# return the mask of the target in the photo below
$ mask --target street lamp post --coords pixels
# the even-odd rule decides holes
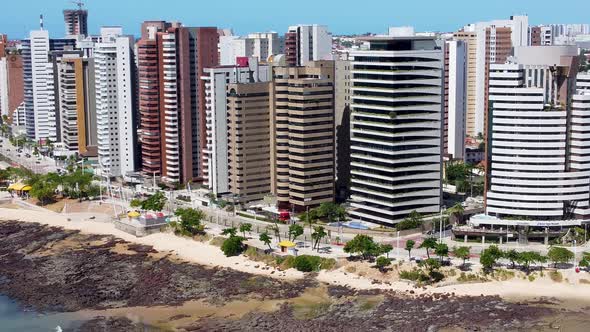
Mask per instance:
[[[443,225],[444,221],[443,220],[443,212],[446,208],[446,206],[444,205],[442,206],[441,207],[440,215],[439,226],[440,233],[439,236],[439,242],[442,243],[443,241]]]

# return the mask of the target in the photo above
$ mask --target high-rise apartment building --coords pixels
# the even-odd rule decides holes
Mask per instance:
[[[307,208],[316,206],[324,202],[333,202],[334,196],[334,61],[315,61],[299,67],[274,67],[271,91],[271,179],[272,193],[276,195],[279,208],[286,208],[296,211],[303,211]]]
[[[206,103],[207,145],[203,152],[203,164],[204,184],[217,196],[230,193],[230,172],[229,168],[230,162],[228,158],[230,119],[239,120],[230,116],[228,111],[229,95],[228,85],[233,84],[240,84],[268,82],[270,78],[269,67],[265,65],[259,66],[256,58],[240,59],[243,65],[237,66],[222,66],[205,69],[205,74],[200,78],[205,87],[206,95]],[[246,110],[239,110],[235,116],[246,115]],[[246,128],[248,123],[236,123],[241,127]],[[241,99],[233,99],[234,103],[240,103]],[[234,162],[237,166],[240,161],[234,158]],[[266,91],[267,96],[263,98],[268,99],[268,91]],[[238,139],[242,141],[247,138]]]
[[[327,26],[313,24],[315,25],[299,25],[289,27],[288,31],[285,35],[285,41],[284,52],[286,56],[287,65],[294,66],[305,66],[308,62],[322,60],[327,60],[331,59],[332,43],[332,35],[328,30]]]
[[[348,58],[348,54],[343,54],[340,59],[335,60],[335,151],[335,197],[337,201],[343,202],[350,196],[350,121],[351,113],[350,109],[351,97],[351,62]]]
[[[480,22],[468,25],[455,34],[455,39],[466,42],[468,51],[467,68],[467,123],[466,128],[468,136],[474,137],[480,134],[485,135],[488,103],[488,77],[490,64],[497,63],[504,63],[510,55],[513,47],[527,46],[529,37],[528,16],[513,16],[508,20],[497,20],[486,22]]]
[[[270,140],[271,135],[270,120],[270,101],[269,92],[270,86],[268,82],[260,82],[256,83],[233,83],[228,85],[227,109],[228,121],[228,160],[229,192],[235,195],[241,203],[262,200],[264,196],[271,192],[271,173]]]
[[[142,24],[142,37],[136,44],[138,75],[138,100],[140,132],[138,136],[141,146],[141,159],[142,165],[141,169],[144,174],[152,176],[163,176],[162,167],[163,139],[162,122],[163,115],[167,112],[176,116],[176,107],[172,110],[161,112],[161,92],[166,88],[168,95],[175,94],[177,85],[175,73],[165,83],[162,75],[164,54],[163,49],[158,45],[164,42],[158,40],[158,33],[166,31],[172,24],[162,21],[147,21]],[[176,62],[174,55],[171,59],[167,59],[168,65],[173,68]],[[179,177],[179,159],[177,163],[176,176]],[[176,132],[175,139],[179,136]]]
[[[488,151],[486,210],[487,217],[477,221],[482,224],[537,227],[543,234],[547,228],[576,225],[590,218],[589,192],[590,174],[590,143],[586,138],[590,133],[590,126],[586,118],[590,109],[590,90],[584,90],[584,74],[578,77],[579,86],[576,92],[576,76],[578,64],[576,47],[539,46],[516,48],[514,57],[504,64],[492,64],[490,70],[490,97],[491,107],[488,143],[491,147]]]
[[[61,141],[65,149],[72,152],[76,152],[85,157],[97,157],[97,124],[95,102],[95,92],[94,59],[82,58],[81,54],[64,54],[57,64],[56,76],[58,88],[59,102]]]
[[[56,90],[54,78],[55,73],[53,64],[50,58],[50,51],[60,51],[75,45],[75,39],[50,39],[48,31],[44,30],[36,30],[30,32],[30,38],[22,41],[22,45],[24,89],[24,96],[26,119],[25,118],[27,136],[38,141],[48,139],[54,142],[58,140],[58,131],[57,127],[58,119],[56,104]]]
[[[553,30],[551,26],[531,26],[529,29],[530,34],[529,39],[529,44],[532,46],[548,46],[553,45],[553,38],[554,40]]]
[[[445,61],[444,80],[444,114],[443,151],[446,158],[464,160],[465,152],[465,139],[466,135],[465,120],[466,109],[467,71],[467,50],[465,42],[458,40],[444,42],[444,57]]]
[[[265,33],[254,33],[250,34],[246,37],[232,36],[234,35],[225,36],[221,36],[219,42],[220,65],[236,65],[236,58],[243,58],[256,57],[261,62],[266,62],[270,55],[279,54],[279,40],[278,33],[274,32],[267,32]]]
[[[6,60],[6,48],[8,40],[6,35],[0,34],[0,116],[6,115],[7,117],[9,114],[8,98],[9,93],[8,92],[8,68]]]
[[[14,41],[10,42],[7,35],[0,34],[0,116],[8,116],[8,123],[14,125],[21,125],[25,123],[19,123],[17,115],[15,116],[17,109],[24,109],[23,100],[24,99],[23,64],[22,56],[18,50],[18,42]]]
[[[163,181],[171,183],[184,183],[188,181],[201,181],[203,177],[202,163],[203,159],[202,152],[206,145],[205,106],[205,94],[204,87],[199,78],[206,68],[218,66],[218,33],[215,27],[183,27],[180,23],[152,22],[145,22],[142,28],[142,38],[138,44],[139,103],[141,118],[140,123],[142,154],[142,172],[147,175],[160,175]]]
[[[414,211],[424,214],[436,213],[440,210],[441,202],[443,106],[443,68],[444,54],[433,37],[397,36],[367,38],[364,48],[350,52],[352,59],[351,179],[351,216],[353,220],[393,226]]]
[[[88,25],[87,21],[88,17],[88,10],[77,9],[73,10],[69,9],[63,11],[65,27],[66,35],[67,36],[81,35],[86,36],[88,35]]]
[[[115,177],[124,176],[137,169],[136,157],[137,150],[136,141],[136,125],[134,117],[134,88],[135,81],[133,65],[133,37],[124,36],[120,27],[102,27],[100,39],[95,45],[95,79],[97,126],[97,139],[99,166],[99,171],[102,176]]]

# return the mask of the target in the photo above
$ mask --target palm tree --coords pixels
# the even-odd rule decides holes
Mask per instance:
[[[261,241],[270,248],[268,249],[271,250],[272,250],[272,247],[270,245],[272,239],[267,232],[264,232],[260,234],[259,239]]]
[[[457,224],[462,220],[464,209],[461,203],[457,203],[446,211],[450,216],[450,218],[454,219],[454,223]],[[451,224],[453,223],[453,220],[450,220]]]
[[[415,245],[415,241],[411,240],[408,240],[406,243],[405,250],[409,251],[408,252],[410,262],[411,260],[411,252]]]
[[[312,239],[315,241],[313,247],[312,245],[312,250],[317,247],[319,253],[320,246],[319,246],[321,239],[327,236],[327,234],[323,226],[316,226],[315,228],[314,226],[314,231],[311,235]]]
[[[430,238],[426,238],[420,245],[419,248],[425,248],[426,250],[427,255],[428,259],[430,259],[429,252],[430,249],[435,249],[437,245],[437,242],[435,238],[429,237]]]

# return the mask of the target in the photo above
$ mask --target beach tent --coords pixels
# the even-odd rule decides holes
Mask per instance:
[[[132,211],[128,213],[128,217],[133,218],[138,218],[141,214],[139,212],[135,211]]]
[[[288,249],[291,248],[295,247],[296,245],[294,242],[286,240],[282,240],[284,241],[279,242],[279,244],[278,244],[281,249],[281,252],[287,252]]]
[[[13,183],[15,184],[11,184],[7,189],[21,192],[27,192],[31,190],[32,188],[31,186],[20,183]]]

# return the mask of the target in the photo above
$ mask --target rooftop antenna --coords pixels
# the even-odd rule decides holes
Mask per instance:
[[[82,10],[84,5],[84,2],[80,0],[76,1],[72,1],[70,2],[78,6],[78,10]]]
[[[43,14],[40,14],[40,29],[43,30],[44,28],[44,21]]]

